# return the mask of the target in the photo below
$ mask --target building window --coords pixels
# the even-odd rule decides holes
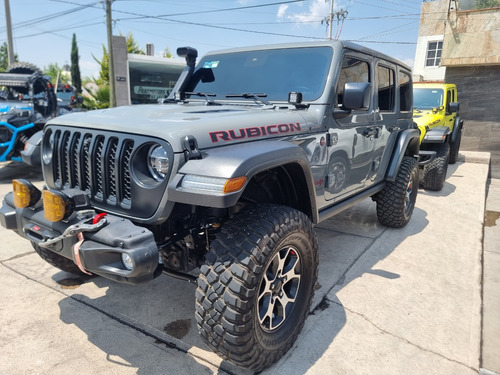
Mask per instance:
[[[435,66],[437,67],[440,66],[443,42],[441,41],[435,41],[433,42],[429,42],[428,45],[426,60],[426,67],[430,67]]]

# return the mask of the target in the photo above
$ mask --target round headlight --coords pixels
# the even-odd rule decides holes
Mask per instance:
[[[148,159],[149,164],[148,164],[150,172],[153,178],[158,181],[163,181],[168,173],[170,166],[170,162],[166,150],[161,146],[155,145],[157,146],[152,146],[149,152]]]

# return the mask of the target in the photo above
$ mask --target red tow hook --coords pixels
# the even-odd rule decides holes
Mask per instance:
[[[94,225],[101,221],[106,215],[106,213],[100,213],[93,217],[92,225],[93,223]]]
[[[86,274],[91,275],[93,275],[91,273],[86,270],[84,268],[80,258],[79,251],[80,247],[84,240],[83,233],[79,232],[77,235],[79,241],[73,246],[73,250],[76,264],[81,271]],[[100,222],[106,215],[106,213],[100,213],[93,217],[92,222],[93,226],[94,225]]]

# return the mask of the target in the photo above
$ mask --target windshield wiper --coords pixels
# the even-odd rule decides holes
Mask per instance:
[[[222,105],[219,103],[217,103],[212,99],[209,97],[214,97],[217,95],[214,93],[196,92],[185,92],[185,95],[189,95],[194,96],[204,97],[207,103],[205,104],[210,105]]]
[[[267,96],[267,94],[263,93],[243,93],[239,94],[228,94],[224,96],[227,98],[252,98],[257,103],[261,102],[262,103],[266,105],[273,105],[268,101],[262,98],[268,97]]]

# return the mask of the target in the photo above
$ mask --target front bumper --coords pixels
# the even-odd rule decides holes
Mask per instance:
[[[89,230],[92,226],[88,224],[94,214],[87,212],[86,217],[74,218],[64,222],[51,222],[45,219],[43,207],[17,209],[13,203],[13,193],[8,193],[5,197],[0,212],[0,224],[7,229],[13,230],[26,239],[59,255],[72,260],[77,264],[77,256],[75,256],[75,246],[79,241],[77,234],[83,233],[83,241],[79,246],[77,253],[80,259],[81,265],[85,270],[116,281],[133,284],[149,281],[161,274],[162,268],[159,262],[159,252],[152,232],[145,228],[137,226],[129,220],[111,215],[106,215],[106,222],[94,230]],[[126,268],[121,258],[124,253],[129,256],[133,265],[132,269]]]

